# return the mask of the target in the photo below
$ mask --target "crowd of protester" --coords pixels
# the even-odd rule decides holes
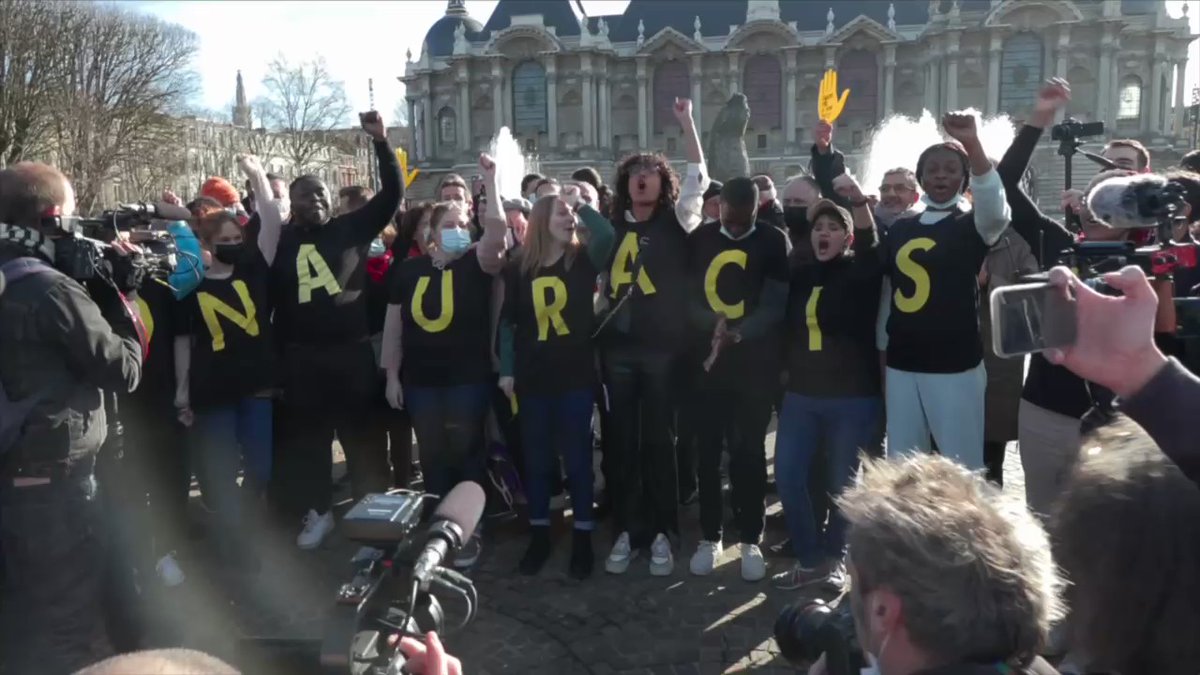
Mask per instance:
[[[1062,198],[1077,231],[1044,214],[1020,184],[1039,138],[1071,96],[1065,81],[1048,81],[1004,157],[988,158],[971,114],[950,112],[941,121],[947,140],[897,164],[872,191],[847,172],[830,123],[815,129],[810,174],[790,178],[779,190],[768,176],[710,179],[688,99],[675,101],[688,167],[678,174],[661,154],[638,153],[621,162],[611,187],[589,166],[562,180],[530,173],[516,195],[502,194],[495,160],[483,154],[476,183],[447,174],[430,203],[406,200],[400,169],[376,114],[363,117],[379,163],[378,189],[350,186],[335,194],[315,175],[285,183],[250,156],[240,158],[245,197],[226,178],[210,178],[173,232],[196,243],[167,284],[145,283],[135,295],[138,312],[120,319],[138,332],[80,346],[81,353],[118,362],[82,389],[119,391],[128,463],[118,513],[152,512],[127,563],[171,587],[187,582],[181,559],[192,473],[211,517],[211,544],[223,565],[253,574],[259,565],[244,510],[259,506],[293,524],[297,548],[317,549],[335,528],[331,444],[341,443],[353,498],[415,483],[436,496],[467,479],[491,487],[489,510],[524,503],[531,534],[518,573],[537,575],[552,554],[551,505],[569,496],[573,527],[568,574],[582,580],[594,572],[594,531],[609,513],[613,539],[602,568],[619,576],[644,554],[651,575],[670,576],[686,543],[691,575],[711,575],[732,542],[748,583],[768,576],[762,545],[768,484],[766,437],[773,415],[778,421],[774,472],[794,562],[771,577],[778,590],[850,590],[861,641],[885,673],[907,673],[960,660],[1053,673],[1036,655],[1065,651],[1088,672],[1195,673],[1200,664],[1196,635],[1200,540],[1195,440],[1175,432],[1169,413],[1195,411],[1197,382],[1170,355],[1179,354],[1173,298],[1200,294],[1194,269],[1151,280],[1129,269],[1104,278],[1123,297],[1103,297],[1061,268],[1050,277],[1076,294],[1081,331],[1073,348],[1033,356],[1028,369],[992,353],[987,293],[1053,265],[1075,243],[1137,236],[1098,221],[1088,208],[1088,190],[1108,177],[1150,172],[1150,155],[1137,141],[1113,140],[1103,154],[1115,167]],[[32,441],[17,441],[4,473],[5,651],[12,672],[65,672],[94,660],[94,626],[66,631],[97,618],[97,578],[51,581],[30,571],[79,554],[29,545],[30,529],[50,517],[10,506],[30,461],[65,464]],[[38,253],[19,237],[43,224],[46,212],[73,211],[69,182],[49,166],[19,165],[0,172],[0,262]],[[1194,152],[1168,177],[1186,192],[1176,243],[1200,236],[1200,159]],[[13,402],[32,394],[17,373],[33,352],[10,348],[30,336],[0,326],[0,379]],[[997,507],[1000,484],[1006,443],[1019,439],[1028,511]],[[61,401],[25,433],[81,424]],[[681,542],[681,508],[698,500],[701,541]],[[482,553],[478,529],[453,563],[468,569]],[[1118,403],[1160,446],[1118,420]],[[594,447],[602,449],[601,482],[593,467]],[[42,668],[51,638],[58,662]],[[45,484],[75,475],[56,467]],[[0,322],[19,320],[6,304]]]

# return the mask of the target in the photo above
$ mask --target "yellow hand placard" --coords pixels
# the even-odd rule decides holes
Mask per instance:
[[[407,152],[402,148],[398,148],[395,152],[401,170],[401,174],[406,188],[410,186],[415,180],[419,173],[419,169],[414,167],[410,172],[408,167]]]
[[[831,69],[826,71],[820,85],[819,93],[818,114],[819,118],[831,124],[835,122],[841,114],[847,102],[850,90],[846,89],[838,97],[838,80],[836,70]]]

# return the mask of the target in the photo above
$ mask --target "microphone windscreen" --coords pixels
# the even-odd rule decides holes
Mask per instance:
[[[486,500],[483,488],[476,482],[464,481],[455,486],[441,501],[434,513],[432,520],[447,520],[456,524],[461,530],[465,536],[469,536],[474,532],[483,512]]]
[[[1087,207],[1098,221],[1117,229],[1140,229],[1155,226],[1156,220],[1152,214],[1142,214],[1138,203],[1148,204],[1147,200],[1154,201],[1154,196],[1160,193],[1167,184],[1167,180],[1161,176],[1149,174],[1136,174],[1138,175],[1115,177],[1101,182],[1087,194]]]
[[[163,202],[153,202],[154,213],[154,217],[165,220],[178,221],[186,221],[191,218],[191,214],[185,207]]]

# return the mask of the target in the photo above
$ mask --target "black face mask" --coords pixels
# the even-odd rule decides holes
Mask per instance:
[[[244,243],[227,243],[214,245],[214,258],[222,263],[230,265],[234,265],[241,259],[244,248]]]
[[[783,215],[784,223],[788,231],[793,237],[802,235],[807,237],[810,226],[808,220],[806,207],[791,206],[783,208]]]

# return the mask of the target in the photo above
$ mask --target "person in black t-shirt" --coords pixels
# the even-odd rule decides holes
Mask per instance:
[[[828,580],[838,587],[844,580],[845,523],[834,504],[828,526],[815,518],[810,490],[813,458],[824,452],[824,474],[818,482],[821,492],[837,496],[851,483],[859,463],[859,453],[872,444],[882,412],[882,394],[875,339],[875,324],[883,275],[871,205],[854,179],[844,173],[832,182],[856,208],[853,215],[825,198],[810,206],[811,237],[815,260],[792,271],[786,326],[787,389],[780,411],[775,454],[775,474],[796,560],[795,567],[774,577],[774,585],[787,591]]]
[[[470,215],[462,202],[440,203],[434,207],[430,218],[431,238],[429,254],[401,262],[393,277],[384,329],[381,362],[387,374],[386,398],[394,408],[407,407],[416,434],[426,492],[443,496],[457,483],[464,480],[482,482],[485,465],[484,422],[490,399],[492,375],[490,312],[493,277],[503,267],[505,223],[500,200],[488,200],[483,240],[473,246],[469,231]],[[479,164],[488,182],[489,194],[497,194],[495,162],[483,154]],[[456,559],[456,565],[469,566],[478,556],[479,537],[472,537],[472,542]]]
[[[704,224],[689,235],[689,303],[694,334],[709,349],[697,381],[699,407],[697,436],[700,513],[703,538],[689,564],[692,574],[709,575],[722,551],[722,524],[724,520],[720,454],[727,447],[730,459],[729,468],[743,579],[757,582],[765,576],[765,561],[758,545],[764,528],[766,483],[765,436],[778,377],[778,333],[786,309],[788,268],[786,234],[767,222],[757,222],[760,192],[752,179],[741,177],[727,180],[722,189],[720,222]]]
[[[660,577],[672,573],[674,562],[669,535],[678,532],[678,488],[671,417],[674,409],[673,365],[686,334],[687,260],[687,234],[701,224],[701,198],[709,181],[688,99],[677,99],[674,112],[684,131],[689,163],[687,176],[681,184],[664,156],[641,154],[627,158],[618,169],[612,221],[616,232],[616,246],[603,292],[608,306],[600,337],[605,346],[604,365],[613,441],[606,449],[613,451],[618,479],[610,489],[616,500],[616,530],[619,534],[605,566],[608,573],[623,574],[641,546],[651,545],[650,572]]]
[[[560,196],[544,196],[534,205],[522,251],[507,265],[504,274],[505,293],[500,324],[500,387],[513,402],[519,401],[531,541],[519,567],[523,574],[536,574],[550,555],[550,494],[558,479],[559,464],[555,456],[560,449],[565,462],[574,515],[574,534],[570,567],[571,577],[585,579],[592,572],[593,486],[591,422],[594,405],[593,298],[595,281],[611,251],[614,233],[610,222],[580,198],[580,187],[569,184]],[[576,234],[581,224],[591,232],[585,248]]]
[[[942,453],[973,469],[983,469],[985,375],[978,315],[979,290],[977,276],[990,246],[996,242],[1010,221],[1003,185],[978,138],[974,115],[949,112],[943,119],[944,131],[957,140],[928,147],[918,160],[917,171],[927,209],[918,216],[897,219],[889,229],[884,248],[890,302],[881,306],[880,317],[887,327],[887,361],[886,392],[888,453],[932,450],[930,433]],[[970,183],[973,205],[962,196]]]
[[[296,541],[302,549],[316,548],[334,526],[331,507],[332,442],[335,436],[344,449],[353,497],[384,490],[391,484],[385,439],[366,422],[371,398],[376,391],[377,364],[371,347],[366,295],[366,265],[371,244],[393,218],[404,192],[396,156],[387,143],[384,127],[376,111],[360,115],[363,129],[371,136],[379,166],[379,190],[361,209],[331,218],[330,191],[323,181],[312,175],[298,177],[290,187],[291,219],[282,233],[276,259],[271,268],[271,292],[276,330],[281,344],[280,378],[283,390],[280,419],[280,451],[274,479],[280,504],[288,514],[304,516],[304,526]]]
[[[245,554],[236,478],[243,454],[245,458],[245,483],[254,491],[264,490],[268,483],[273,446],[271,390],[275,381],[275,357],[268,300],[269,267],[278,238],[280,224],[277,209],[274,218],[264,217],[257,242],[244,242],[242,229],[232,215],[219,212],[196,223],[197,236],[203,248],[207,273],[195,293],[180,303],[175,352],[177,390],[175,401],[181,421],[195,433],[198,472],[208,505],[215,511],[218,545],[225,560],[234,561]]]

